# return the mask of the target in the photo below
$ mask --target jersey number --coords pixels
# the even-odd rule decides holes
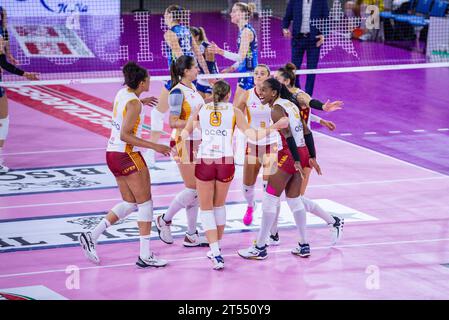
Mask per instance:
[[[213,126],[217,127],[221,125],[222,113],[220,112],[214,112],[210,114],[210,124]]]

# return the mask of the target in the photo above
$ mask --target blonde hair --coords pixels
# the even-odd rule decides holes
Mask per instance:
[[[256,11],[256,4],[253,2],[248,3],[240,2],[236,2],[234,5],[238,6],[239,8],[242,12],[247,14],[247,18],[248,20],[253,16],[255,11]]]

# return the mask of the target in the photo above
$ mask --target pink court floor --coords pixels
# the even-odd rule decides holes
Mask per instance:
[[[174,221],[175,244],[163,244],[153,229],[152,250],[170,262],[165,269],[137,270],[138,241],[135,215],[131,216],[103,234],[97,249],[101,259],[101,265],[94,265],[87,261],[76,241],[76,235],[84,229],[91,228],[120,198],[112,176],[105,165],[105,150],[109,129],[102,125],[110,117],[112,101],[119,84],[34,87],[9,90],[11,126],[5,152],[6,164],[15,170],[0,176],[0,292],[40,299],[207,299],[449,299],[449,202],[448,149],[449,119],[447,90],[432,83],[438,79],[443,83],[449,79],[449,69],[397,71],[360,73],[354,76],[358,82],[381,86],[388,79],[389,86],[383,88],[382,97],[377,89],[354,97],[354,92],[340,87],[350,80],[351,75],[318,76],[316,94],[346,101],[344,110],[322,116],[336,122],[337,130],[331,133],[319,127],[315,131],[318,159],[323,170],[323,176],[312,175],[307,195],[331,212],[345,217],[346,222],[342,240],[331,248],[329,230],[318,218],[309,215],[308,230],[312,253],[310,258],[302,259],[289,253],[297,241],[293,217],[284,202],[280,222],[280,246],[269,248],[269,258],[263,261],[246,261],[237,255],[237,250],[251,245],[260,224],[260,205],[252,226],[246,227],[241,221],[245,208],[241,188],[242,168],[238,168],[227,200],[228,218],[223,248],[226,265],[223,271],[215,272],[206,256],[207,248],[183,248],[182,239],[185,229],[185,213],[181,211]],[[167,158],[159,158],[160,170],[152,170],[152,190],[156,213],[160,215],[183,186],[175,165]],[[404,98],[410,99],[403,84],[410,88],[420,83],[423,103],[409,108],[426,108],[426,116],[414,110],[404,111]],[[153,83],[150,94],[158,95],[161,83]],[[257,198],[261,200],[262,190],[259,180]],[[438,89],[444,94],[435,95]]]

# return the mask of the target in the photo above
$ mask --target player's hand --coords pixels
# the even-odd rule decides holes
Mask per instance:
[[[315,158],[310,158],[309,160],[309,164],[311,167],[315,169],[318,174],[318,175],[322,175],[322,172],[320,167]]]
[[[150,97],[142,98],[141,101],[144,105],[149,105],[147,106],[155,107],[157,105],[158,101],[159,100],[155,97],[151,97],[153,96]]]
[[[155,144],[154,148],[153,149],[157,152],[163,154],[165,156],[169,156],[171,151],[171,148],[168,146],[160,144]]]
[[[231,73],[236,70],[235,69],[235,68],[231,66],[222,70],[221,71],[220,73]]]
[[[286,38],[291,38],[292,36],[289,29],[283,29],[282,32],[283,32],[283,36]]]
[[[38,73],[26,72],[22,75],[26,78],[31,81],[39,80],[39,75]]]
[[[332,112],[338,110],[343,109],[343,105],[344,105],[343,101],[336,101],[330,102],[328,99],[325,104],[323,106],[323,110],[327,112]]]
[[[211,43],[208,48],[208,49],[211,53],[216,54],[222,55],[224,54],[223,52],[224,50],[218,47],[216,43],[215,42],[211,42]]]
[[[317,47],[319,47],[323,44],[325,39],[324,36],[325,35],[319,35],[315,37],[318,39],[318,40],[316,44]]]
[[[19,61],[16,59],[15,58],[12,54],[8,54],[8,56],[7,57],[9,62],[14,65],[19,65]]]
[[[305,174],[300,162],[299,161],[295,161],[294,166],[297,172],[298,171],[300,173],[301,177],[301,179],[304,179],[305,175]]]
[[[336,129],[336,125],[332,121],[322,120],[324,119],[320,120],[320,124],[325,127],[327,127],[330,131],[334,131]]]

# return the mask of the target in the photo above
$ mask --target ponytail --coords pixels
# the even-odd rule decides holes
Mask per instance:
[[[219,102],[223,102],[225,98],[229,93],[231,89],[229,83],[223,80],[219,80],[213,85],[212,92],[213,101],[214,109],[214,114],[216,114],[216,109],[217,105]]]
[[[170,68],[170,72],[172,85],[171,88],[175,87],[176,85],[180,83],[183,76],[184,76],[185,70],[191,69],[195,64],[195,61],[193,57],[183,55],[171,63]]]

